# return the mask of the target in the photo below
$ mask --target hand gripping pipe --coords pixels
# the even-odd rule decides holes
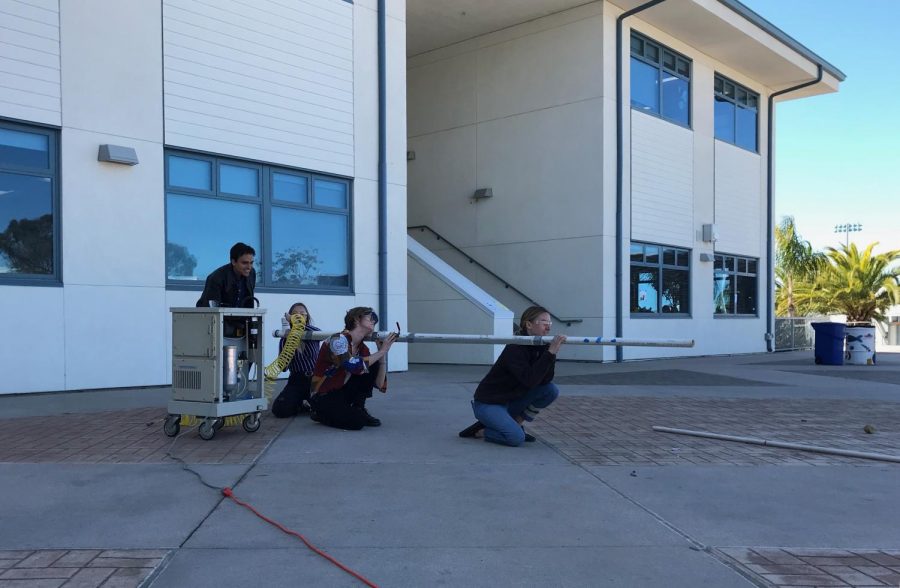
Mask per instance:
[[[396,342],[413,343],[486,344],[507,344],[530,345],[536,346],[549,344],[553,340],[553,336],[503,336],[468,334],[403,333],[402,333]],[[637,346],[644,347],[694,347],[694,340],[664,339],[635,339],[587,337],[568,335],[565,345]],[[303,334],[303,340],[326,340],[334,334],[321,331],[312,332],[308,331]],[[383,331],[374,333],[365,339],[368,341],[378,341],[386,338],[390,332]]]

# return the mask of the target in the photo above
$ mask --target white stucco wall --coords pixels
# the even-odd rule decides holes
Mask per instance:
[[[378,306],[377,5],[372,1],[311,0],[296,6],[276,2],[207,4],[105,0],[84,3],[32,0],[15,3],[17,14],[58,15],[56,57],[23,74],[60,86],[56,103],[29,98],[10,102],[11,93],[0,92],[0,117],[60,126],[61,179],[62,287],[0,286],[0,304],[15,310],[10,327],[18,334],[17,344],[5,353],[6,366],[0,393],[162,385],[171,382],[171,306],[193,306],[199,292],[165,289],[164,146],[189,148],[353,177],[354,294],[340,296],[258,293],[261,306],[268,309],[264,330],[266,336],[280,325],[280,316],[296,300],[307,302],[317,325],[326,330],[340,330],[346,310],[356,305]],[[388,110],[388,321],[406,323],[406,234],[405,4],[391,1],[388,12],[387,83],[391,104]],[[325,106],[295,88],[275,106],[243,85],[252,74],[271,96],[295,83],[251,61],[270,52],[303,55],[292,66],[331,75],[334,95],[325,96]],[[141,163],[131,167],[96,161],[98,145],[107,143],[134,148]],[[176,80],[196,90],[218,88],[230,97],[217,105],[212,99],[192,111],[185,97],[176,98]],[[331,46],[340,72],[310,63],[318,54],[305,46],[318,34],[317,51]],[[289,23],[293,17],[305,34],[285,32],[278,40],[257,35],[259,27]],[[11,47],[5,34],[0,41],[0,64],[22,59],[22,47]],[[395,345],[390,355],[390,370],[407,369],[407,345]],[[296,150],[285,148],[271,128],[290,129]],[[243,57],[217,55],[224,45],[241,48]],[[276,356],[277,341],[267,336],[267,361]],[[331,116],[329,106],[340,105],[343,114]],[[334,140],[334,149],[324,149],[324,139]],[[233,25],[237,22],[249,24],[241,33]],[[34,86],[22,85],[23,91],[36,92]],[[202,47],[205,55],[187,49]],[[222,73],[225,66],[241,70]],[[52,42],[44,52],[53,56]],[[306,30],[318,23],[318,33]]]
[[[573,335],[615,335],[615,226],[616,170],[615,19],[622,11],[607,2],[597,2],[409,58],[409,149],[416,153],[409,166],[409,225],[427,225],[559,316],[585,319],[583,323],[553,328]],[[625,26],[624,104],[630,104],[629,26],[693,60],[691,129],[627,109],[624,118],[623,280],[624,336],[631,338],[692,338],[698,342],[694,349],[628,348],[626,358],[765,351],[765,111],[759,111],[759,155],[714,140],[713,79],[716,71],[760,93],[763,106],[769,89],[635,16]],[[631,318],[628,313],[629,244],[632,239],[691,249],[691,317]],[[700,255],[719,251],[759,258],[759,318],[716,318],[713,312],[713,262],[700,262]],[[562,354],[566,358],[611,360],[616,356],[613,349],[570,348]],[[719,244],[701,241],[701,225],[716,223],[724,239]],[[474,189],[492,187],[495,197],[475,203],[470,199]]]
[[[533,21],[411,58],[408,63],[409,95],[409,149],[415,152],[415,160],[409,163],[409,225],[429,225],[473,257],[558,316],[584,318],[578,332],[600,329],[602,210],[603,80],[598,62],[602,54],[602,4],[593,4]],[[494,197],[476,203],[470,198],[477,188],[492,188]],[[597,356],[597,349],[583,352]]]

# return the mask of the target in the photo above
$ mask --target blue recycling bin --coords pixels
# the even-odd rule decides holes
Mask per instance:
[[[817,322],[811,324],[815,332],[814,351],[815,363],[827,365],[843,365],[844,356],[843,351],[846,325],[844,323],[828,322]]]

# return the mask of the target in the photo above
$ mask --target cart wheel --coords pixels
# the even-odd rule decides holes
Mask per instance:
[[[214,419],[213,424],[213,428],[216,432],[220,430],[224,427],[225,423],[225,417],[222,417]]]
[[[200,425],[198,429],[199,434],[202,439],[207,440],[211,440],[215,436],[216,430],[214,426],[214,419],[206,418]]]
[[[260,427],[261,424],[260,413],[253,413],[245,416],[242,422],[242,426],[246,432],[251,433],[257,431]]]
[[[167,436],[172,437],[177,436],[180,431],[180,423],[181,415],[173,414],[169,414],[166,418],[164,422],[164,431]]]

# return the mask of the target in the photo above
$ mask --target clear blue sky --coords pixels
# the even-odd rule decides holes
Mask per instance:
[[[818,248],[843,243],[844,235],[834,234],[834,225],[842,223],[862,223],[863,231],[849,235],[860,246],[879,240],[878,250],[900,249],[900,83],[898,71],[900,49],[900,0],[861,0],[857,2],[830,0],[740,0],[747,6],[842,71],[847,76],[839,92],[776,104],[776,216],[793,215],[802,236]]]

